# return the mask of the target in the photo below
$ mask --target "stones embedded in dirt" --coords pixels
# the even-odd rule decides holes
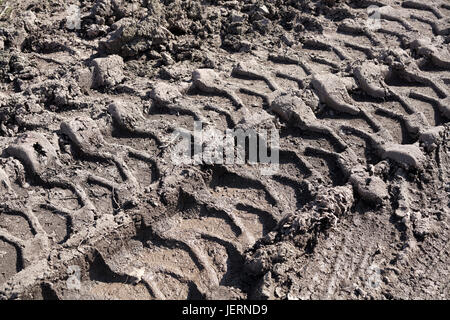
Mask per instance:
[[[123,70],[124,66],[123,58],[117,55],[112,55],[105,58],[98,58],[93,60],[92,64],[94,69],[93,74],[93,87],[95,88],[108,87],[106,88],[112,87],[122,82],[124,78]]]

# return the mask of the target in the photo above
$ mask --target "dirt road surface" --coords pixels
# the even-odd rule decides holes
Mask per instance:
[[[449,195],[450,191],[450,3],[446,1],[255,0],[233,1],[207,0],[88,0],[82,1],[0,0],[0,299],[450,299]],[[264,174],[261,163],[226,164],[215,161],[189,162],[175,161],[181,132],[193,133],[195,121],[202,124],[203,133],[253,130],[260,139],[264,132],[278,133],[279,167],[271,174]],[[200,150],[222,143],[212,134],[205,134]]]

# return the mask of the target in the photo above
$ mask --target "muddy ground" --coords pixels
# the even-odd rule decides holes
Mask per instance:
[[[158,0],[48,0],[0,1],[0,299],[450,299],[449,219],[450,165],[450,4],[446,1],[246,0],[242,1]],[[254,130],[259,138],[266,132],[279,132],[279,168],[270,175],[263,174],[262,164],[181,163],[173,160],[179,140],[174,133],[194,131],[194,120],[202,123],[204,131]],[[223,142],[211,134],[200,144],[204,151]]]

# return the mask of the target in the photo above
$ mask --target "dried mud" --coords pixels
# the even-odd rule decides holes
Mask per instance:
[[[246,0],[242,1],[156,0],[15,1],[2,0],[0,10],[0,299],[450,299],[449,221],[450,127],[450,3],[443,1]],[[280,131],[280,167],[274,175],[262,175],[258,165],[174,164],[172,133],[177,130],[192,131],[195,119],[208,129],[267,129]],[[379,28],[370,28],[370,6],[377,6]],[[68,14],[70,4],[80,7],[81,25]]]

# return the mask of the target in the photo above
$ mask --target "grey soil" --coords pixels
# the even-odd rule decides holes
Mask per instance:
[[[450,4],[446,1],[254,0],[236,1],[90,0],[82,1],[0,0],[0,299],[450,299],[449,195],[450,189]],[[258,165],[176,164],[171,157],[176,145],[172,139],[174,130],[192,132],[194,121],[201,121],[205,129],[233,129],[278,130],[280,137],[280,168],[274,175],[262,175]],[[377,6],[379,28],[370,28],[372,4]],[[80,6],[80,27],[69,13],[70,5]],[[212,138],[203,144],[217,143]]]

